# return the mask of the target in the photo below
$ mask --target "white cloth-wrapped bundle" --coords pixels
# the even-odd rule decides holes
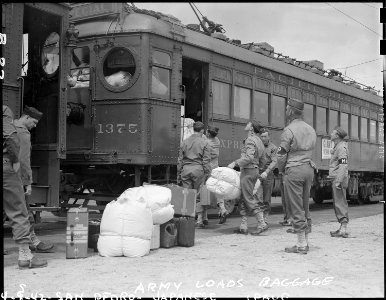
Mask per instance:
[[[226,167],[219,167],[212,170],[210,178],[206,182],[207,189],[211,192],[215,193],[215,194],[223,197],[227,200],[231,200],[239,198],[241,194],[240,183],[240,173],[230,168]]]
[[[190,118],[185,118],[185,122],[183,117],[182,119],[181,117],[181,132],[182,140],[184,140],[191,136],[194,132],[193,128],[194,120]]]
[[[139,187],[129,188],[118,197],[117,201],[123,201],[124,199],[128,199],[136,201],[142,201],[141,198],[146,202],[148,207],[151,209],[153,220],[153,224],[162,224],[167,222],[173,218],[174,212],[173,205],[171,205],[171,190],[165,187],[154,185],[146,185]]]
[[[126,85],[130,80],[132,76],[131,75],[129,72],[121,71],[118,72],[113,74],[105,77],[106,81],[111,85],[116,87],[120,87]]]
[[[97,245],[98,251],[100,255],[110,257],[117,256],[138,257],[146,255],[150,252],[151,240],[153,228],[153,224],[151,211],[144,200],[140,201],[125,199],[121,201],[113,201],[107,204],[102,217],[100,228],[100,233]]]

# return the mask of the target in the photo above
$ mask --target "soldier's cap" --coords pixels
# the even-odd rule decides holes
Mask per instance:
[[[341,127],[339,126],[337,126],[333,129],[336,130],[338,135],[343,139],[347,136],[347,132]]]
[[[218,134],[219,130],[219,129],[220,128],[209,125],[208,128],[208,132],[212,133],[213,134]]]
[[[250,121],[253,128],[256,133],[260,133],[262,128],[261,124],[257,121],[253,119],[253,120]]]
[[[292,107],[296,108],[297,109],[302,111],[304,108],[304,102],[300,100],[293,98],[289,98],[288,103],[289,106]]]
[[[204,124],[202,122],[198,121],[194,123],[193,126],[194,131],[200,132],[199,131],[203,129],[204,129]]]
[[[39,121],[43,115],[43,113],[37,110],[37,109],[33,107],[25,106],[23,113],[24,114]]]

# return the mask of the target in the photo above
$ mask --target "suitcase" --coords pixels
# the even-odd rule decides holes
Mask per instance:
[[[195,217],[197,191],[194,189],[190,189],[184,188],[174,184],[168,184],[164,186],[171,189],[172,195],[171,200],[171,204],[174,205],[174,216],[184,216]]]
[[[93,248],[94,250],[94,252],[98,252],[97,247],[97,242],[99,237],[100,231],[100,226],[101,220],[99,219],[91,219],[93,220],[89,220],[88,231],[88,248]]]
[[[175,246],[178,245],[177,240],[178,233],[177,226],[174,221],[174,219],[173,219],[168,222],[165,223],[160,226],[160,247],[165,248],[170,248]]]
[[[86,258],[88,249],[88,213],[87,208],[70,208],[67,214],[66,247],[66,258]]]
[[[190,247],[194,245],[195,235],[195,218],[189,217],[181,217],[179,218],[174,218],[174,220],[177,226],[177,242],[178,246]]]

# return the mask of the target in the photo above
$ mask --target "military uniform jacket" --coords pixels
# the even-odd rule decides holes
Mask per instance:
[[[211,159],[210,164],[212,169],[216,168],[219,166],[218,161],[220,144],[220,140],[216,137],[212,138],[208,138],[208,140],[210,147],[210,157]]]
[[[273,171],[275,168],[277,164],[277,148],[271,141],[266,147],[264,144],[264,162],[262,166],[260,166],[261,172],[266,172],[268,176],[266,177],[269,178],[273,177]]]
[[[198,165],[202,166],[205,175],[210,175],[211,171],[210,160],[211,162],[211,148],[209,142],[207,138],[203,137],[201,133],[193,133],[190,137],[183,141],[179,151],[178,166],[178,172],[181,173],[182,169],[185,165]]]
[[[20,148],[19,140],[16,129],[13,123],[13,114],[11,110],[10,110],[8,106],[3,105],[3,157],[10,159],[13,164],[19,162],[19,157],[18,159]]]
[[[307,123],[300,119],[294,119],[284,130],[281,136],[280,146],[277,151],[278,153],[278,165],[279,172],[284,172],[286,168],[287,168],[304,164],[309,163],[312,167],[316,168],[315,164],[312,161],[312,153],[315,147],[316,141],[316,134],[314,129]]]
[[[32,172],[30,159],[31,153],[31,139],[29,130],[18,120],[14,120],[14,124],[16,128],[20,141],[20,150],[19,155],[20,167],[19,171],[20,175],[23,185],[32,185]]]
[[[264,145],[260,138],[256,135],[252,135],[243,140],[243,145],[241,149],[241,157],[234,162],[242,169],[245,168],[259,168],[259,166],[264,164]]]
[[[335,145],[334,146],[329,165],[329,177],[334,178],[336,182],[340,183],[344,182],[345,179],[348,179],[348,147],[347,142],[346,142],[342,140]]]

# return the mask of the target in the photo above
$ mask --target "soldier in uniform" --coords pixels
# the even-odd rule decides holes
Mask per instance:
[[[337,126],[331,133],[331,139],[334,143],[334,147],[329,166],[329,177],[333,179],[332,185],[334,209],[337,219],[340,224],[340,228],[338,230],[329,232],[332,237],[348,237],[347,226],[349,220],[348,215],[348,205],[346,197],[346,190],[348,186],[348,145],[343,139],[347,134],[343,128]]]
[[[22,115],[18,120],[14,120],[14,122],[20,142],[20,150],[19,154],[20,168],[18,173],[21,178],[25,194],[25,200],[29,216],[31,237],[32,245],[30,245],[30,250],[38,252],[49,252],[54,246],[51,242],[43,242],[37,237],[34,229],[35,225],[35,222],[32,211],[28,203],[28,199],[32,192],[32,173],[30,157],[31,155],[31,136],[29,131],[36,126],[43,114],[35,108],[26,106]]]
[[[23,187],[19,176],[16,172],[20,169],[19,154],[20,147],[16,129],[13,123],[13,114],[8,106],[3,105],[3,208],[11,224],[14,239],[19,248],[19,253],[18,264],[19,268],[35,268],[44,267],[48,264],[46,260],[41,260],[33,256],[29,247],[31,242],[30,233],[30,223],[28,219],[28,211],[25,203]]]
[[[285,252],[290,253],[298,253],[307,254],[309,249],[308,240],[308,234],[311,230],[311,220],[309,215],[309,204],[310,190],[313,180],[315,165],[312,161],[312,153],[315,147],[316,141],[316,134],[314,129],[303,120],[303,115],[304,103],[299,100],[289,98],[288,104],[286,110],[286,115],[290,122],[281,135],[280,145],[278,149],[278,166],[279,172],[284,172],[284,189],[285,197],[289,206],[289,212],[294,232],[297,234],[297,243],[292,247],[285,248]]]
[[[258,135],[261,129],[260,124],[254,120],[250,120],[247,124],[244,130],[246,131],[248,136],[243,142],[243,146],[241,150],[241,157],[227,166],[230,168],[235,168],[236,166],[240,167],[241,172],[240,177],[241,196],[240,205],[240,213],[242,217],[241,223],[239,229],[235,230],[235,233],[248,234],[248,230],[247,217],[248,213],[257,218],[257,230],[250,233],[253,235],[258,235],[267,230],[268,228],[264,221],[263,212],[265,208],[262,197],[258,197],[258,195],[253,193],[255,185],[259,176],[259,166],[263,160],[264,146]]]
[[[188,138],[184,140],[179,151],[179,156],[178,160],[177,173],[178,182],[181,182],[183,187],[199,190],[202,185],[210,175],[211,171],[210,160],[211,162],[210,153],[211,149],[208,140],[203,136],[204,130],[204,124],[199,121],[194,123],[193,127],[194,133]],[[206,227],[203,223],[203,214],[205,207],[198,202],[197,205],[197,215],[198,213],[197,223],[198,227],[202,228]]]
[[[271,198],[274,181],[274,177],[273,170],[275,169],[277,162],[277,147],[270,140],[270,135],[268,129],[264,128],[261,133],[260,137],[264,145],[264,163],[261,167],[261,172],[262,172],[260,176],[262,180],[263,198],[264,203],[266,207],[264,211],[264,220],[267,224],[267,219],[270,212],[271,206]]]

